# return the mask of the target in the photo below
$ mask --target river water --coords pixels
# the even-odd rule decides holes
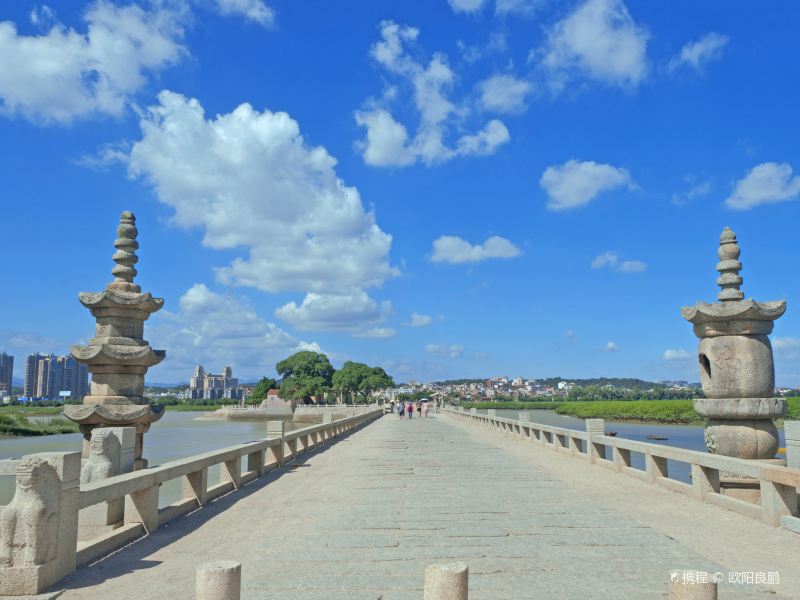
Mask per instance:
[[[189,412],[167,411],[160,421],[152,425],[144,440],[144,455],[152,467],[173,460],[241,443],[263,439],[266,435],[266,421],[228,421],[202,418],[203,412]],[[18,458],[30,453],[57,451],[81,451],[83,437],[78,433],[47,436],[0,438],[0,460],[8,458]],[[179,498],[180,482],[176,480],[163,485],[160,495],[160,503],[163,507]],[[14,495],[14,476],[0,476],[0,505],[7,504]],[[209,470],[209,485],[219,481],[219,466]],[[309,423],[297,424],[286,421],[287,430],[309,425]]]
[[[266,435],[266,423],[249,421],[234,422],[199,418],[203,413],[193,412],[167,412],[164,417],[153,425],[145,437],[144,455],[151,466],[240,443],[263,439]],[[606,421],[606,431],[615,431],[619,437],[640,441],[674,446],[705,452],[702,425],[679,425],[628,423]],[[26,454],[50,451],[80,451],[82,443],[81,434],[72,434],[30,437],[0,438],[0,459],[21,457]],[[541,424],[585,431],[584,419],[558,414],[550,410],[529,410],[530,420]],[[180,498],[180,480],[165,483],[160,494],[160,504],[164,506]],[[669,477],[689,483],[690,466],[669,460]],[[13,476],[0,476],[0,505],[8,503],[13,495],[14,481]],[[497,409],[496,416],[517,419],[520,411]],[[635,453],[632,456],[632,466],[644,469],[644,457]],[[209,485],[219,481],[219,466],[209,470]],[[309,425],[286,422],[287,430]],[[667,440],[646,440],[647,435],[666,436]],[[781,428],[781,446],[786,446]],[[477,411],[485,414],[485,410]]]

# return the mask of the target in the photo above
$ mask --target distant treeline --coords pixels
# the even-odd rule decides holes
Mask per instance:
[[[601,418],[613,421],[632,421],[687,424],[704,422],[703,418],[694,411],[691,400],[640,400],[636,401],[538,402],[487,402],[462,404],[463,408],[528,410],[533,409],[555,409],[556,413],[582,418]],[[800,419],[800,398],[789,398],[786,419],[796,420]]]

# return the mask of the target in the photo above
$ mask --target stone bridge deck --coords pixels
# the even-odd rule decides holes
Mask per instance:
[[[667,573],[676,568],[721,571],[780,571],[779,586],[721,585],[721,598],[800,598],[800,545],[796,535],[684,497],[458,421],[445,415],[405,422],[390,414],[321,452],[302,456],[295,467],[279,470],[130,546],[66,579],[63,599],[193,598],[195,567],[202,562],[218,559],[242,561],[243,598],[421,599],[424,567],[431,563],[458,560],[470,565],[470,598],[505,598],[628,599],[665,597]]]

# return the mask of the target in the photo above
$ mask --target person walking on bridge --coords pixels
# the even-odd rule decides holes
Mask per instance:
[[[428,417],[429,403],[427,402],[423,402],[422,405],[422,415],[426,418]]]
[[[396,409],[397,413],[401,420],[404,419],[404,403],[403,401],[399,401],[396,405]]]
[[[413,418],[414,406],[413,402],[409,401],[407,405],[407,409],[408,417],[409,419]]]

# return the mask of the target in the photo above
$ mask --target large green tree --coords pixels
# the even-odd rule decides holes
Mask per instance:
[[[310,351],[300,351],[281,361],[276,366],[276,370],[282,378],[280,389],[280,396],[285,399],[302,400],[313,396],[320,398],[331,386],[334,369],[326,355]]]
[[[335,372],[332,379],[333,388],[340,394],[340,397],[346,396],[351,397],[360,391],[364,380],[367,376],[370,369],[366,364],[348,361],[344,363],[341,369]]]
[[[272,378],[262,377],[255,387],[253,392],[250,397],[251,400],[261,400],[265,399],[269,390],[275,388],[277,384],[276,380]]]
[[[371,393],[377,390],[392,387],[395,385],[393,379],[385,372],[383,368],[377,367],[369,368],[361,382],[359,391],[362,391],[365,401]]]

